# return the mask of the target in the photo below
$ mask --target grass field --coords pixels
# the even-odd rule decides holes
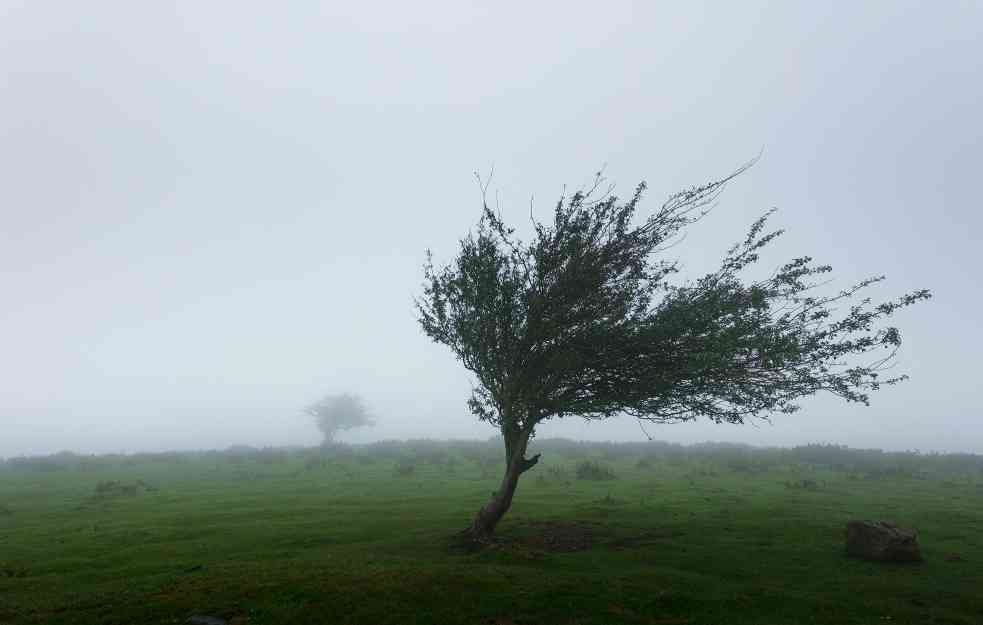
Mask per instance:
[[[864,452],[818,447],[782,450],[664,445],[584,445],[561,441],[537,441],[544,460],[521,481],[514,506],[500,527],[500,542],[478,551],[457,550],[451,538],[487,499],[500,478],[500,450],[492,443],[417,442],[329,449],[258,450],[100,457],[58,456],[0,464],[0,623],[184,623],[192,615],[209,615],[240,624],[350,623],[577,624],[730,624],[858,623],[983,624],[983,458]],[[918,529],[925,563],[915,565],[875,564],[844,555],[844,524],[852,518],[890,519]],[[582,471],[579,480],[577,466],[590,460],[599,471]]]

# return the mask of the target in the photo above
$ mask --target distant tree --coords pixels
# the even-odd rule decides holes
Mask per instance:
[[[499,428],[504,441],[506,466],[501,485],[465,532],[478,539],[490,535],[511,504],[519,478],[536,464],[540,455],[524,456],[538,425],[549,419],[575,415],[588,419],[605,419],[622,413],[657,424],[707,418],[715,422],[742,423],[746,419],[797,410],[796,400],[825,390],[850,402],[868,403],[868,393],[906,377],[879,377],[902,343],[897,327],[875,327],[900,308],[931,297],[925,289],[874,306],[866,298],[840,311],[837,307],[883,277],[872,277],[832,295],[812,294],[830,268],[803,255],[781,266],[763,280],[743,279],[741,271],[759,260],[759,251],[783,232],[763,233],[767,214],[754,223],[747,237],[728,251],[717,270],[694,281],[673,284],[670,279],[679,266],[661,255],[685,228],[705,216],[727,182],[747,169],[750,163],[725,178],[671,195],[657,211],[636,223],[636,213],[646,186],[642,182],[627,201],[621,202],[598,174],[592,187],[559,199],[550,224],[533,219],[534,237],[524,244],[485,201],[477,229],[460,241],[460,251],[452,264],[436,269],[428,249],[423,295],[415,300],[422,329],[433,341],[446,345],[478,380],[468,404],[473,414]],[[849,357],[878,354],[858,364]]]
[[[324,443],[329,444],[333,443],[337,434],[341,431],[374,425],[374,422],[369,415],[362,398],[354,394],[345,393],[327,396],[307,407],[304,411],[314,418],[317,426],[324,436]]]

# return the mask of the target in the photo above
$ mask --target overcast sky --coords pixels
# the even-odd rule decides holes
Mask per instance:
[[[624,194],[642,179],[651,185],[645,208],[651,211],[671,192],[727,173],[764,148],[762,160],[727,189],[718,208],[672,251],[692,278],[709,269],[766,209],[779,208],[771,223],[788,231],[762,261],[768,268],[805,253],[835,266],[835,289],[872,274],[888,275],[872,296],[888,298],[916,288],[932,288],[936,297],[897,316],[905,340],[897,368],[912,380],[876,394],[870,408],[816,396],[799,413],[753,427],[700,423],[649,427],[653,437],[676,441],[733,440],[765,445],[829,442],[890,449],[983,451],[983,422],[979,401],[981,175],[983,160],[983,2],[557,3],[371,2],[0,2],[0,456],[59,451],[102,452],[318,442],[316,431],[299,410],[324,392],[359,391],[378,416],[379,426],[346,438],[488,437],[496,432],[466,411],[472,378],[445,348],[429,343],[416,323],[411,297],[420,289],[425,248],[446,262],[480,214],[473,170],[491,170],[506,219],[526,224],[531,197],[536,214],[545,219],[564,185],[579,186],[602,166]],[[643,441],[635,421],[588,423],[573,419],[544,426],[540,436]]]

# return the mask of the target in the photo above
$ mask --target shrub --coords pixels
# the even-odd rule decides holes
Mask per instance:
[[[288,455],[286,451],[269,447],[256,451],[253,456],[258,463],[266,465],[284,465],[288,460]]]
[[[394,469],[394,474],[397,476],[406,477],[415,474],[416,468],[416,464],[414,460],[410,458],[401,458],[396,463]]]
[[[812,479],[804,479],[791,482],[793,481],[785,481],[785,488],[811,490],[817,490],[821,487],[818,482]]]
[[[585,460],[577,464],[575,473],[578,480],[608,480],[615,479],[614,471],[610,468],[597,462]]]
[[[450,460],[449,454],[443,450],[431,450],[427,451],[421,452],[418,455],[419,459],[424,463],[439,466],[447,464]]]
[[[63,451],[52,455],[35,457],[21,457],[8,459],[6,463],[10,468],[24,471],[39,472],[50,472],[73,469],[77,468],[81,457],[69,451]]]
[[[327,459],[320,455],[308,457],[304,464],[304,468],[309,471],[313,470],[324,469],[328,464]]]
[[[142,479],[130,484],[114,480],[100,481],[95,488],[95,496],[98,498],[108,498],[128,496],[134,496],[143,491],[154,491],[158,489],[147,484]]]

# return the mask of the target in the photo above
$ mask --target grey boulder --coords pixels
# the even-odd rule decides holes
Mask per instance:
[[[918,562],[922,561],[917,535],[914,529],[900,527],[889,521],[854,520],[847,523],[846,531],[846,550],[849,555],[868,560],[886,562]]]

